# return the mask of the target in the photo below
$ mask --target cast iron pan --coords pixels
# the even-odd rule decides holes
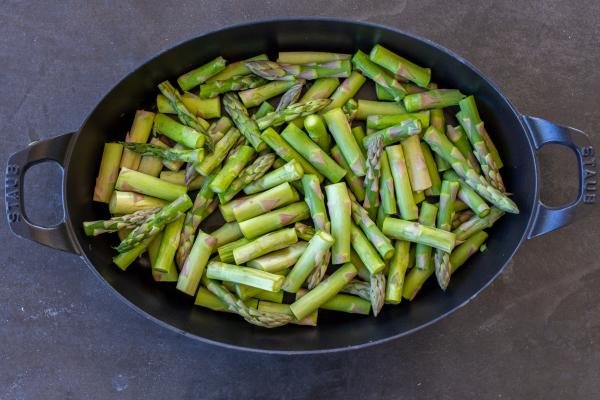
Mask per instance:
[[[493,83],[461,57],[428,40],[390,28],[363,22],[311,18],[266,21],[230,27],[203,35],[165,51],[141,66],[118,83],[93,110],[79,131],[32,144],[9,158],[6,173],[6,211],[11,229],[17,235],[57,249],[77,253],[102,281],[111,286],[123,301],[148,318],[194,339],[233,348],[274,353],[310,353],[353,349],[391,340],[417,330],[442,318],[465,304],[493,281],[525,240],[544,234],[570,223],[583,208],[578,206],[595,201],[593,180],[585,180],[592,174],[593,150],[586,135],[575,129],[557,125],[545,120],[519,114]],[[151,108],[157,92],[156,85],[166,79],[173,79],[192,68],[220,55],[229,60],[238,60],[261,53],[273,55],[279,50],[315,50],[341,52],[368,51],[377,42],[433,70],[433,80],[443,87],[451,87],[476,96],[481,114],[504,159],[503,177],[521,211],[520,215],[506,215],[491,229],[487,253],[476,255],[453,276],[449,289],[444,293],[430,279],[414,302],[385,308],[378,318],[320,312],[318,328],[291,326],[273,330],[261,329],[246,323],[238,316],[192,307],[192,299],[177,292],[172,285],[154,283],[148,273],[136,265],[123,273],[111,263],[115,239],[109,235],[91,239],[82,234],[82,221],[107,218],[107,205],[92,203],[93,188],[104,142],[121,139],[129,127],[135,110],[141,108]],[[43,161],[55,161],[64,168],[63,197],[66,220],[53,228],[33,225],[24,213],[22,190],[23,176],[29,167]],[[569,147],[577,155],[579,191],[575,202],[559,208],[548,207],[539,200],[537,151],[547,142]]]

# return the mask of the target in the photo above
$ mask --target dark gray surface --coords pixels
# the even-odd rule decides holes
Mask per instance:
[[[560,231],[526,243],[502,276],[474,301],[445,320],[402,340],[360,351],[322,356],[276,357],[224,350],[192,341],[145,320],[123,304],[100,283],[76,256],[47,249],[12,236],[1,218],[0,319],[0,399],[159,398],[325,398],[535,398],[590,399],[600,397],[600,232],[600,208],[594,207],[586,219]],[[277,2],[273,1],[204,2],[192,1],[169,5],[164,1],[109,2],[38,2],[4,1],[0,6],[0,125],[2,165],[9,154],[24,147],[28,142],[76,130],[95,104],[120,78],[156,52],[202,32],[232,23],[277,16],[312,15],[348,17],[387,24],[430,38],[469,59],[500,86],[521,112],[576,126],[591,135],[598,149],[600,74],[600,4],[596,0],[531,2],[501,0],[480,2],[384,1]],[[566,151],[545,148],[541,156],[544,182],[543,197],[555,204],[570,198],[574,190],[572,156]],[[45,164],[30,175],[28,193],[38,221],[56,221],[60,217],[59,171]]]

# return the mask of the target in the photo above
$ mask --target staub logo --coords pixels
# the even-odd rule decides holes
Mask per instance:
[[[595,203],[596,199],[597,182],[596,173],[596,161],[593,147],[588,146],[580,149],[583,158],[584,168],[584,195],[583,202],[586,203],[591,204]]]
[[[19,179],[20,167],[17,165],[9,164],[6,169],[5,182],[5,190],[6,212],[9,223],[16,223],[21,221],[20,202],[20,184]]]

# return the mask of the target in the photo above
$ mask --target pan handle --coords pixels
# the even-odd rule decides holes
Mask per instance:
[[[549,207],[539,200],[534,214],[533,224],[527,238],[533,238],[563,227],[582,216],[586,211],[582,205],[590,205],[595,203],[597,183],[596,173],[596,163],[594,149],[588,136],[581,131],[571,127],[559,125],[541,118],[524,115],[523,119],[531,134],[537,151],[546,144],[557,144],[565,146],[571,149],[577,157],[579,186],[577,198],[569,204],[559,207]]]
[[[67,227],[64,220],[55,226],[45,227],[33,224],[28,218],[25,211],[23,193],[23,182],[26,171],[34,165],[42,162],[55,161],[63,167],[63,181],[64,179],[64,162],[67,149],[74,133],[70,133],[46,140],[31,143],[28,147],[11,155],[6,166],[5,181],[5,209],[10,229],[16,235],[56,249],[76,253],[75,249],[70,238]]]

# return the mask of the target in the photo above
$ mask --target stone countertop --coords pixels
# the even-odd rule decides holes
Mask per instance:
[[[143,399],[310,398],[411,399],[419,398],[506,399],[541,398],[580,399],[600,398],[600,207],[591,207],[588,218],[554,233],[526,242],[505,272],[474,301],[442,321],[400,340],[358,351],[318,356],[271,356],[225,350],[193,341],[148,321],[124,305],[100,283],[78,257],[34,244],[10,235],[4,218],[0,219],[1,250],[0,295],[0,399]],[[467,58],[497,83],[520,111],[586,130],[599,149],[600,69],[600,3],[592,0],[527,2],[506,0],[473,2],[409,1],[246,1],[228,2],[188,1],[176,2],[154,1],[26,2],[7,0],[0,5],[0,87],[1,160],[4,165],[8,156],[33,141],[76,130],[101,97],[128,72],[159,51],[208,30],[238,22],[282,16],[311,15],[342,17],[387,24],[431,39]],[[47,223],[61,219],[59,169],[48,163],[28,173],[26,195],[33,220]],[[549,147],[541,151],[542,197],[554,205],[573,197],[574,157],[564,149]]]

